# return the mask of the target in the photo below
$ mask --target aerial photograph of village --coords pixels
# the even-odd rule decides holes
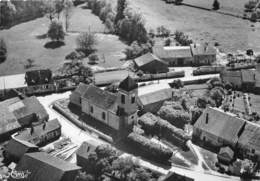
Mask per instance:
[[[260,181],[260,0],[0,0],[0,181]]]

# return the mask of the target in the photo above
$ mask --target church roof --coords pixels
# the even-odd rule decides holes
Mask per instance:
[[[119,87],[119,88],[128,92],[134,89],[138,88],[138,85],[134,79],[129,76],[128,77],[124,79],[124,80],[120,82]]]

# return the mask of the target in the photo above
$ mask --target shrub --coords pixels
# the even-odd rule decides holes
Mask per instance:
[[[145,132],[147,134],[154,134],[154,126],[158,118],[154,115],[151,113],[147,113],[145,114],[138,119],[138,123],[140,124],[142,128]]]
[[[182,32],[181,31],[177,31],[173,34],[175,35],[175,39],[180,45],[184,46],[188,46],[194,42],[190,39],[189,38],[189,37]]]
[[[218,10],[220,7],[220,2],[219,4],[218,0],[214,0],[213,4],[213,8],[214,10]]]
[[[65,33],[63,29],[62,23],[57,21],[52,21],[49,27],[49,29],[47,33],[48,37],[53,41],[55,40],[58,41],[64,40]]]
[[[76,41],[78,50],[79,50],[85,53],[85,55],[87,55],[91,53],[94,49],[94,44],[95,46],[97,42],[95,34],[91,32],[83,32],[85,33],[81,33],[77,38]]]
[[[254,12],[251,14],[250,21],[255,22],[257,21],[257,14]]]
[[[251,10],[255,8],[256,4],[256,1],[252,0],[250,0],[246,3],[245,3],[244,7],[247,9]]]
[[[152,44],[149,42],[144,44],[140,44],[136,41],[135,41],[129,46],[131,47],[127,47],[124,52],[126,55],[126,59],[133,59],[138,57],[146,53],[150,52],[152,48]]]
[[[151,141],[147,138],[143,136],[139,135],[135,133],[132,133],[128,135],[128,141],[142,152],[148,157],[152,158],[158,161],[168,161],[172,156],[172,151],[168,148],[163,147],[159,144]]]
[[[88,58],[89,60],[89,64],[96,64],[99,60],[99,59],[98,55],[93,53],[94,54],[90,54]]]
[[[164,46],[170,46],[172,41],[171,40],[170,38],[167,38],[164,43]]]

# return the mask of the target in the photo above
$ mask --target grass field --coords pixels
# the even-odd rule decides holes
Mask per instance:
[[[65,56],[71,52],[76,48],[76,44],[75,40],[80,31],[82,32],[90,30],[98,33],[97,36],[98,43],[96,46],[97,52],[101,58],[105,56],[106,62],[100,61],[100,66],[111,67],[119,66],[125,62],[119,60],[124,56],[123,51],[125,49],[126,45],[119,40],[117,36],[100,34],[104,32],[104,26],[97,16],[93,15],[90,10],[78,7],[75,8],[70,22],[71,22],[69,33],[65,37],[65,45],[55,49],[43,47],[51,40],[44,37],[44,35],[47,31],[50,21],[45,17],[23,23],[15,26],[9,29],[0,31],[0,37],[4,37],[8,48],[8,56],[6,61],[0,64],[0,75],[7,75],[11,74],[22,73],[26,71],[24,67],[26,59],[30,58],[35,60],[35,66],[30,69],[50,68],[55,71],[64,60]]]
[[[158,26],[163,25],[172,31],[179,30],[183,31],[192,37],[195,42],[206,42],[213,43],[217,42],[220,44],[220,48],[226,52],[239,50],[244,50],[248,48],[252,48],[257,51],[260,51],[260,23],[255,23],[251,28],[252,23],[246,20],[216,13],[186,6],[176,6],[172,4],[168,4],[161,0],[151,0],[147,1],[143,0],[131,0],[130,4],[134,8],[138,9],[142,14],[146,22],[146,27],[156,29]],[[236,9],[233,11],[242,11],[241,7],[247,0],[222,0],[222,9]],[[201,4],[205,4],[210,7],[213,1],[199,0],[186,0],[185,3],[192,2],[198,5]]]

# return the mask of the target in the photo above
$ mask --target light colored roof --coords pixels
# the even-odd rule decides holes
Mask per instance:
[[[255,75],[253,74],[255,74],[253,70],[241,70],[242,81],[245,82],[250,82],[254,83],[255,81]]]
[[[158,102],[168,100],[172,97],[172,91],[169,87],[169,89],[164,89],[153,92],[139,96],[139,99],[142,105],[147,105]]]
[[[173,46],[171,47],[156,47],[153,49],[153,53],[160,58],[164,59],[165,58],[190,58],[192,57],[191,50],[189,46]]]
[[[144,65],[152,62],[155,61],[165,64],[166,64],[166,63],[158,58],[158,57],[153,54],[149,52],[139,57],[134,60],[138,67],[140,67]]]
[[[25,81],[25,74],[14,74],[16,75],[1,76],[0,79],[0,90],[7,89],[18,88],[22,87],[26,87],[27,85]]]
[[[237,117],[233,114],[225,112],[217,108],[214,108],[208,107],[199,118],[196,122],[194,126],[196,128],[204,131],[210,134],[228,141],[233,142],[231,143],[236,143],[238,139],[238,134],[244,125],[246,121]],[[208,123],[206,120],[208,117]]]
[[[139,86],[138,89],[138,96],[141,96],[146,94],[150,94],[150,93],[165,89],[171,88],[169,84],[166,82],[167,83],[163,82],[162,84],[160,81],[160,84],[156,83],[148,85],[143,86]],[[143,83],[139,83],[139,85],[141,84]]]
[[[191,49],[193,55],[216,55],[216,49],[214,47],[207,45],[196,44],[192,44],[190,45]]]

